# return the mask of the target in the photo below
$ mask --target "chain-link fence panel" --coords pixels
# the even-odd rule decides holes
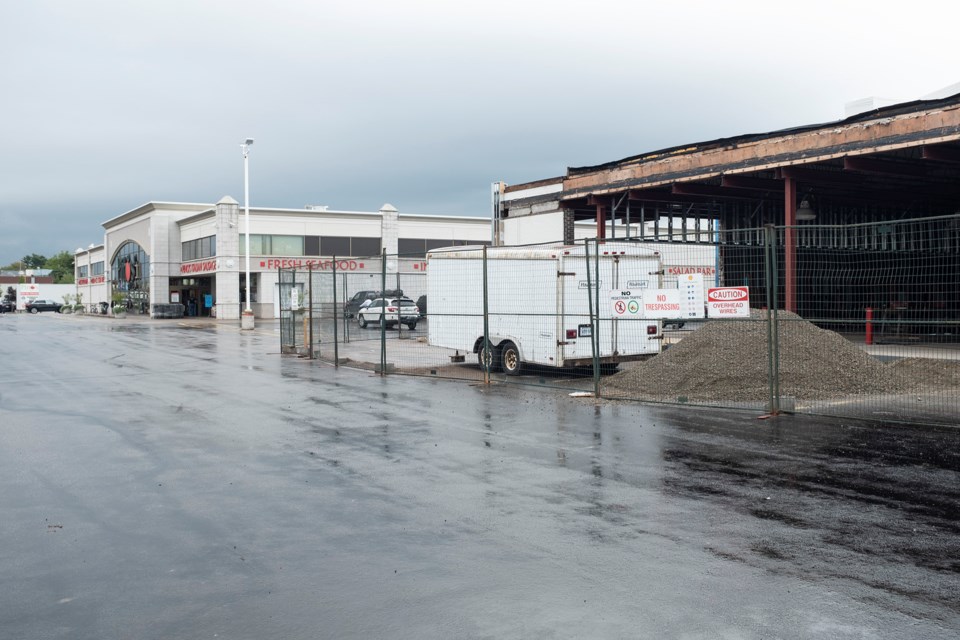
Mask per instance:
[[[492,382],[546,385],[608,398],[750,409],[769,412],[790,411],[954,424],[960,411],[960,215],[840,227],[810,225],[710,231],[663,238],[625,238],[515,247],[455,246],[423,254],[374,256],[354,263],[335,261],[328,268],[284,271],[280,273],[281,339],[284,350],[378,371]]]
[[[632,321],[644,324],[655,318],[661,327],[659,351],[640,361],[621,364],[619,370],[601,378],[598,387],[600,396],[661,403],[698,405],[768,410],[776,392],[771,353],[772,337],[765,310],[773,304],[769,283],[776,277],[770,268],[768,241],[771,231],[762,229],[716,230],[707,237],[703,234],[685,242],[645,239],[637,242],[657,254],[662,264],[660,280],[641,302],[644,306],[642,317]],[[660,306],[649,302],[664,299]]]
[[[840,226],[805,224],[778,229],[778,264],[781,271],[782,307],[777,348],[781,391],[791,409],[810,413],[956,424],[960,409],[960,224],[960,215]]]

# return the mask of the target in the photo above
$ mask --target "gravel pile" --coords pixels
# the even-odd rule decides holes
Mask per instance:
[[[751,319],[712,321],[655,357],[605,379],[605,392],[617,395],[668,400],[754,402],[768,398],[767,326],[761,311],[753,310]],[[960,387],[960,363],[910,358],[888,365],[882,363],[834,332],[821,329],[792,313],[779,311],[780,379],[780,395],[803,399],[822,399],[871,394],[901,393],[934,388]]]

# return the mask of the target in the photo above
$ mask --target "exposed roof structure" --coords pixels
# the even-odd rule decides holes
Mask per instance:
[[[839,121],[671,147],[594,166],[569,168],[566,176],[507,187],[508,200],[505,215],[509,217],[511,208],[549,200],[558,201],[561,208],[575,212],[576,219],[622,217],[626,202],[712,204],[719,220],[734,215],[725,204],[766,203],[762,222],[790,223],[788,193],[793,192],[793,199],[810,193],[824,210],[823,222],[863,221],[866,210],[870,219],[934,215],[956,211],[960,202],[960,93],[941,99],[912,101],[866,112]],[[854,208],[858,212],[852,219],[848,215]]]

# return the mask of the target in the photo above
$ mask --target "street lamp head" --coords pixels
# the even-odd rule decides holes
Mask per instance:
[[[250,146],[254,143],[254,139],[252,138],[247,138],[244,143],[246,146]]]

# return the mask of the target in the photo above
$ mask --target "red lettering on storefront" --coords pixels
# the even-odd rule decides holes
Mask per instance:
[[[715,267],[709,266],[670,266],[666,268],[666,273],[669,275],[679,275],[694,274],[698,273],[711,276],[715,275],[716,271]]]
[[[260,267],[270,270],[277,269],[293,269],[316,270],[320,271],[327,270],[333,270],[335,265],[336,270],[341,271],[356,271],[364,269],[364,263],[356,260],[337,260],[335,264],[333,260],[289,258],[280,258],[276,259],[260,260]]]
[[[217,267],[217,260],[207,260],[200,262],[195,262],[182,264],[180,268],[180,273],[183,274],[199,273],[216,271]]]

